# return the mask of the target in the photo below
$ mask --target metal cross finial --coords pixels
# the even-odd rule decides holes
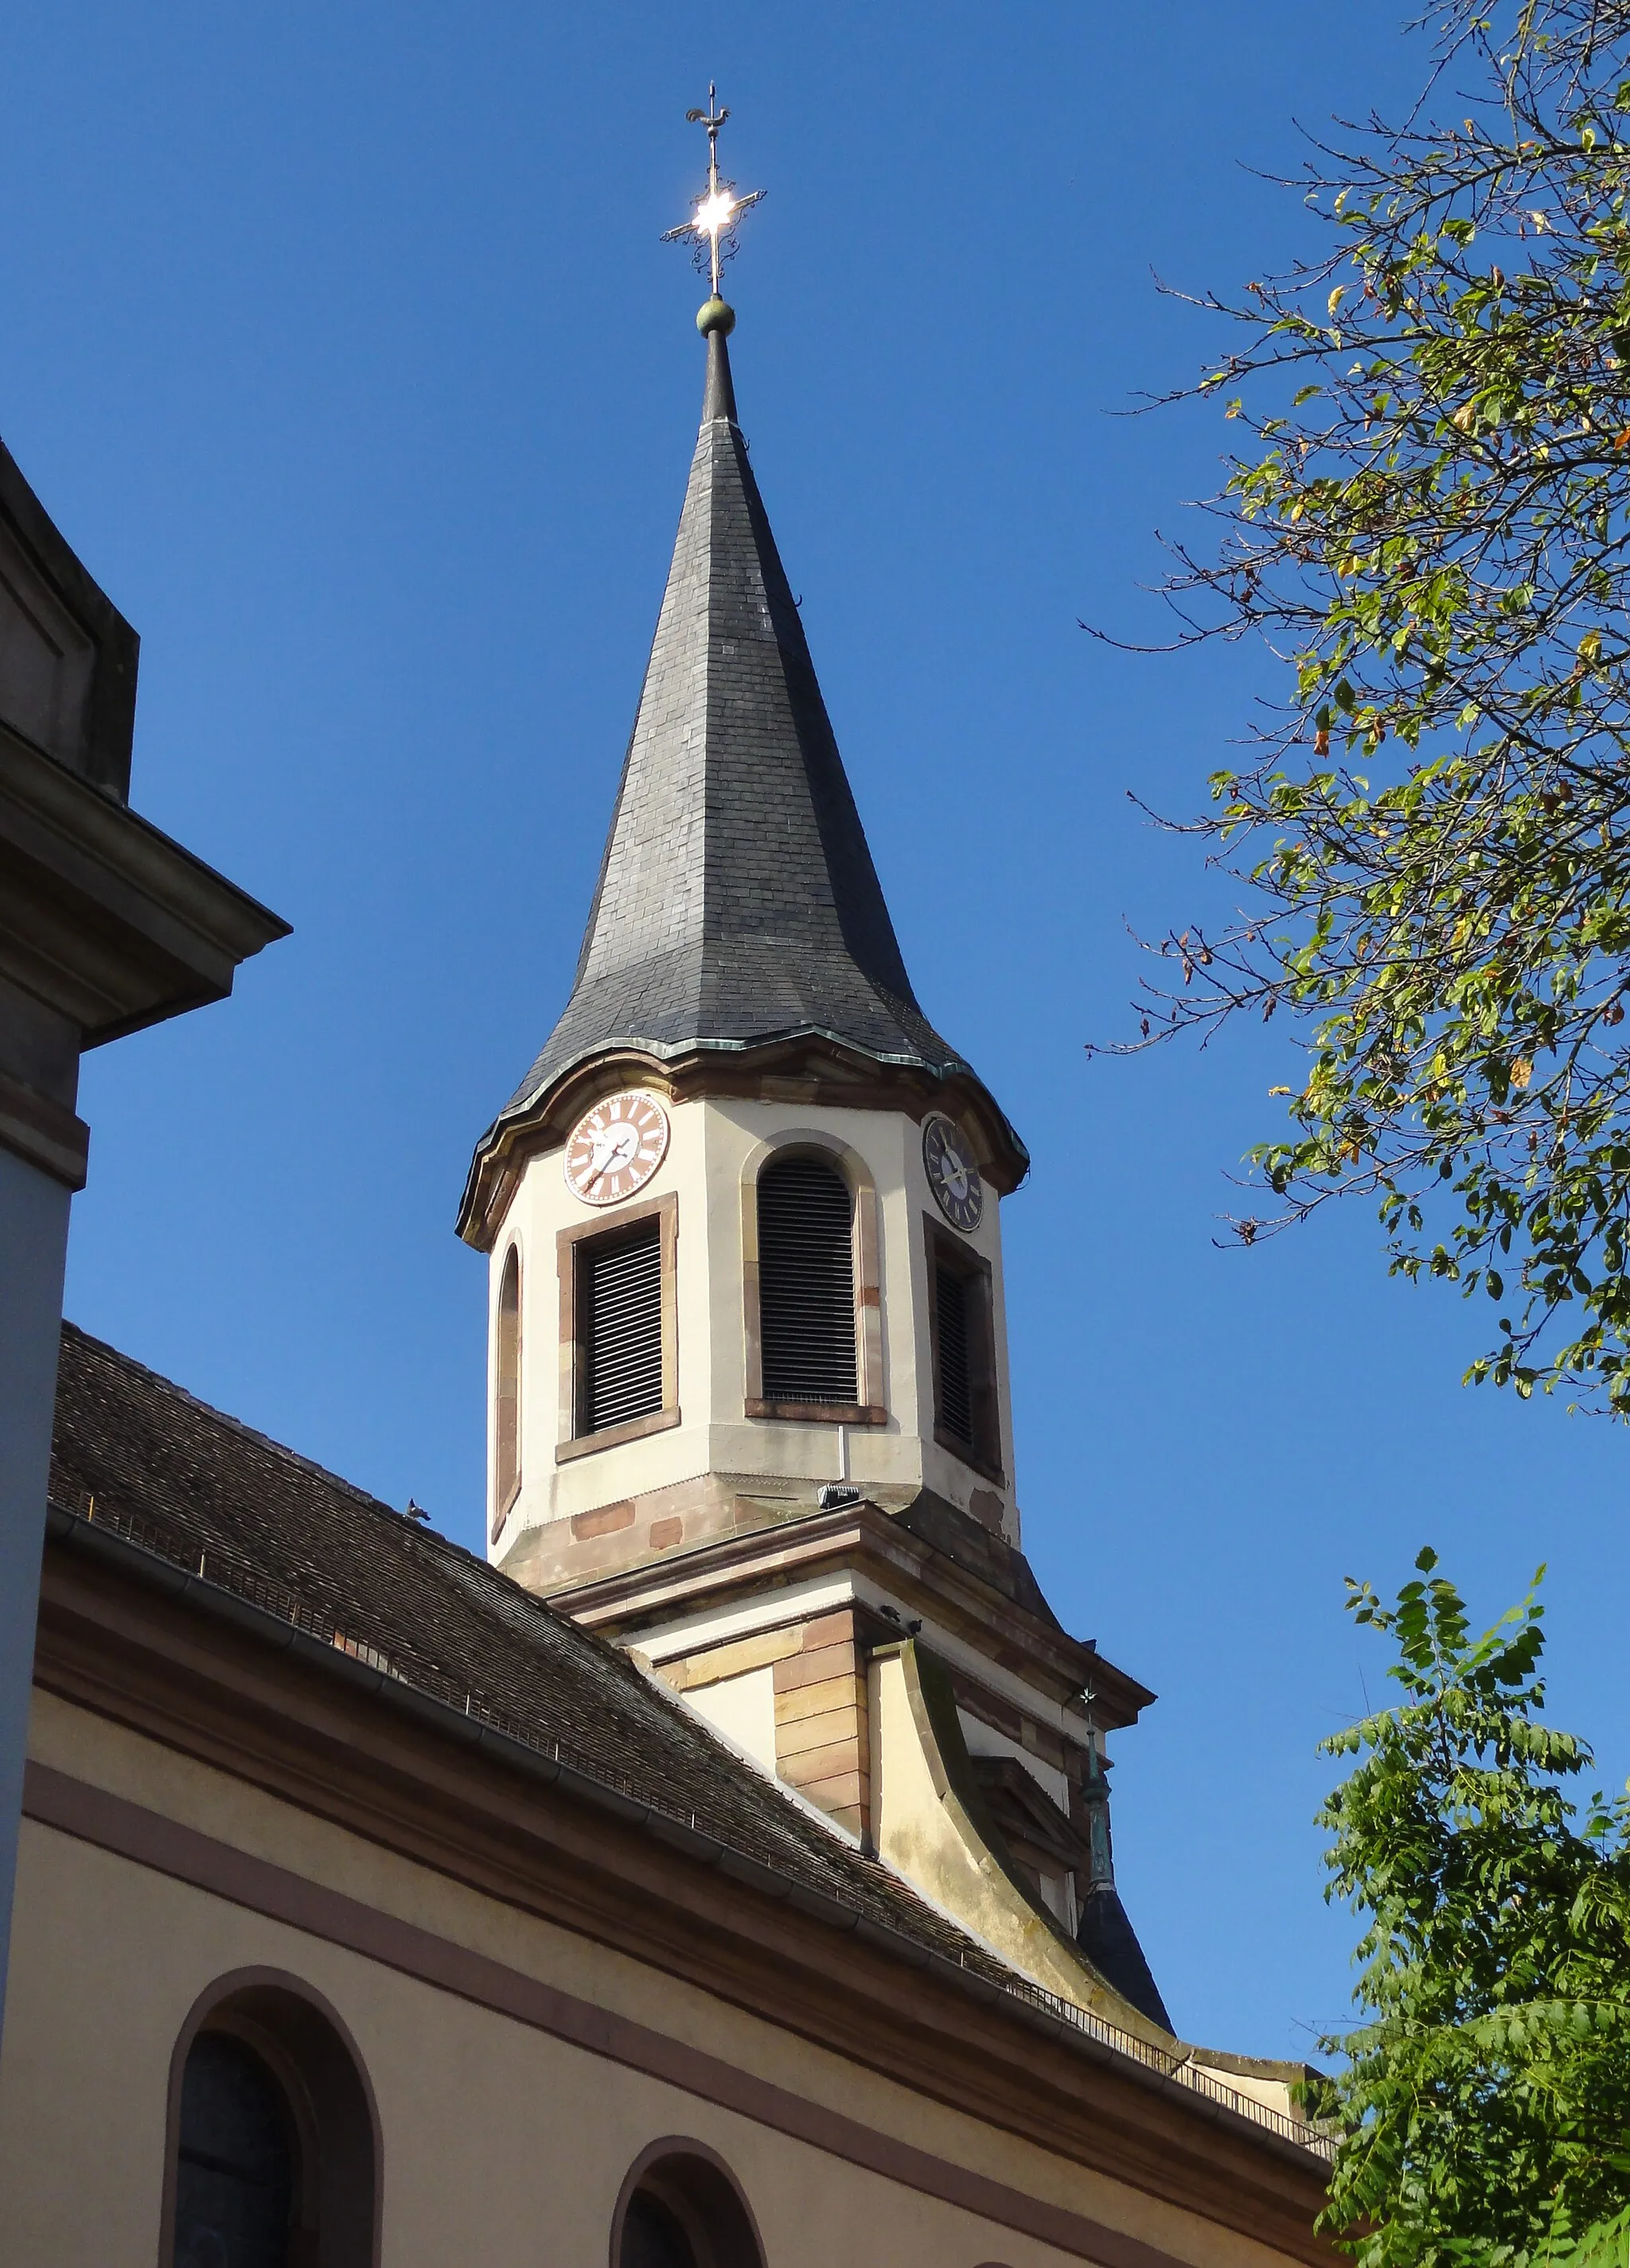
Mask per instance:
[[[719,180],[716,151],[719,129],[731,114],[727,107],[718,107],[715,85],[710,82],[708,109],[693,108],[686,113],[687,122],[703,123],[708,136],[709,150],[707,193],[689,221],[664,232],[663,242],[693,238],[697,266],[709,274],[712,293],[719,297],[722,261],[734,252],[735,228],[741,215],[765,194],[758,189],[737,197],[733,182]]]

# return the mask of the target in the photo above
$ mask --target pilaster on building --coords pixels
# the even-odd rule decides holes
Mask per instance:
[[[86,571],[2,444],[0,447],[0,2003],[14,1867],[70,1197],[86,1182],[90,1136],[76,1106],[83,1052],[229,995],[240,963],[288,932],[287,924],[133,811],[129,803],[139,646],[138,636]]]

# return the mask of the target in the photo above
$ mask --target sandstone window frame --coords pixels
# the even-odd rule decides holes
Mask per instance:
[[[678,1389],[677,1265],[678,1195],[671,1190],[652,1200],[633,1203],[557,1231],[557,1249],[559,1306],[559,1412],[555,1458],[557,1464],[614,1447],[681,1425]],[[581,1431],[580,1424],[587,1366],[580,1279],[584,1248],[593,1243],[613,1241],[653,1219],[657,1222],[660,1274],[661,1406],[657,1411],[593,1433]]]
[[[881,1234],[876,1183],[864,1159],[850,1145],[823,1129],[805,1127],[781,1130],[758,1142],[743,1163],[741,1188],[744,1415],[749,1419],[874,1427],[888,1425],[881,1300]],[[800,1155],[815,1156],[834,1167],[847,1184],[851,1196],[858,1394],[854,1403],[793,1402],[768,1396],[764,1394],[759,1249],[758,1183],[763,1170],[772,1163]]]
[[[520,1493],[523,1476],[522,1403],[521,1388],[524,1321],[524,1269],[519,1239],[510,1241],[500,1272],[498,1295],[494,1314],[493,1460],[493,1498],[490,1536],[496,1542]]]
[[[923,1215],[933,1438],[937,1445],[982,1477],[1006,1489],[994,1307],[994,1272],[991,1261],[930,1214]],[[969,1354],[973,1439],[967,1440],[944,1422],[938,1279],[942,1269],[974,1290]]]

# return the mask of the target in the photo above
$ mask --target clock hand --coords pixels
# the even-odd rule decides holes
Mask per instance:
[[[606,1157],[584,1186],[590,1188],[615,1165],[627,1162],[629,1152],[627,1144],[617,1136],[607,1146]],[[638,1149],[638,1139],[634,1146]]]

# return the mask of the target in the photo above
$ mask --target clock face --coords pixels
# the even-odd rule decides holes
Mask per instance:
[[[584,1202],[599,1206],[616,1203],[635,1193],[651,1179],[664,1160],[669,1139],[669,1120],[660,1102],[646,1090],[631,1090],[609,1096],[586,1113],[572,1131],[565,1149],[563,1169],[568,1187]]]
[[[979,1224],[984,1206],[984,1183],[966,1138],[954,1121],[935,1113],[926,1119],[923,1130],[923,1159],[931,1189],[943,1214],[958,1229],[970,1233]]]

